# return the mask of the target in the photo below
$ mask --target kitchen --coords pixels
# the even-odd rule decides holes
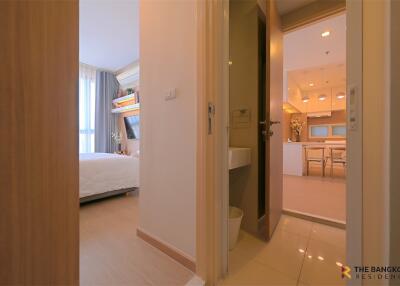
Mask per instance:
[[[289,33],[284,36],[284,82],[282,130],[283,130],[283,205],[284,212],[311,219],[317,219],[327,223],[333,223],[341,227],[345,227],[346,215],[346,131],[346,56],[345,15],[341,15]],[[303,56],[298,57],[299,53]]]

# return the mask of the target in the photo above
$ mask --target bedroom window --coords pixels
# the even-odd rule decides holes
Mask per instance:
[[[88,65],[80,64],[79,89],[79,153],[94,153],[94,142],[95,120],[95,103],[96,73],[96,69]]]

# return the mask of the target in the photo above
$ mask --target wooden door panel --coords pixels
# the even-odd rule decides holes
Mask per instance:
[[[281,30],[280,17],[277,11],[275,0],[267,0],[267,100],[269,96],[269,117],[270,121],[282,121],[283,79],[283,35]],[[268,179],[266,199],[266,216],[267,230],[266,237],[270,239],[279,221],[282,210],[282,203],[283,181],[282,173],[283,167],[282,163],[283,153],[282,128],[281,124],[274,124],[270,127],[273,134],[269,139],[267,146],[267,165],[269,164],[266,175]]]
[[[1,136],[0,161],[0,285],[79,285],[79,253],[78,138],[78,2],[74,0],[62,1],[24,1],[2,0],[0,4],[0,76],[1,80],[0,127]]]

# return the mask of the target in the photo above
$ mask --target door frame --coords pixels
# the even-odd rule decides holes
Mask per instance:
[[[205,0],[198,2],[198,86],[197,167],[197,198],[196,273],[209,285],[214,285],[227,274],[227,241],[229,197],[221,194],[221,190],[228,190],[229,182],[228,172],[220,172],[227,167],[228,149],[228,132],[226,132],[229,121],[229,95],[226,81],[224,81],[224,73],[228,72],[226,59],[229,59],[229,40],[224,33],[229,26],[229,0],[220,1]],[[347,252],[347,259],[354,265],[362,265],[362,224],[363,220],[362,197],[362,147],[362,105],[358,104],[358,118],[360,126],[348,142],[348,159],[354,163],[349,164],[347,186],[357,190],[351,196],[347,195],[347,220],[354,230],[347,237],[347,244],[353,246],[360,245]],[[352,26],[351,35],[357,33],[362,34],[362,1],[353,1],[347,0],[347,9],[346,13],[350,14]],[[357,85],[362,84],[362,53],[353,59],[348,60],[347,65],[355,64],[356,69],[351,71],[358,80]],[[207,135],[207,126],[208,118],[207,107],[209,102],[214,104],[216,112],[212,120],[215,132],[211,135]],[[348,45],[348,49],[362,50],[362,37],[355,37],[353,41]],[[360,89],[359,98],[362,94]]]
[[[197,21],[198,25],[197,42],[198,49],[197,54],[198,63],[197,68],[198,80],[197,91],[198,95],[197,106],[197,144],[196,151],[197,166],[196,175],[197,179],[196,186],[196,274],[204,280],[207,285],[216,285],[220,278],[227,274],[228,234],[228,227],[227,223],[228,217],[227,211],[229,204],[226,190],[228,189],[228,148],[229,96],[228,92],[229,84],[227,79],[229,64],[229,33],[225,33],[229,30],[229,1],[203,0],[205,1],[197,1]],[[215,113],[209,114],[209,103],[215,107]],[[210,124],[213,132],[209,134],[209,124]]]
[[[347,146],[346,145],[348,161],[347,165],[346,190],[352,190],[352,192],[346,191],[346,259],[347,265],[363,265],[362,251],[363,247],[363,167],[363,109],[362,105],[363,85],[363,23],[362,21],[363,5],[362,1],[355,1],[347,0],[346,21],[347,30],[346,43],[346,65],[347,95],[350,95],[350,89],[356,89],[358,98],[355,114],[351,115],[349,111],[350,103],[350,96],[346,96],[346,104]],[[351,131],[349,127],[350,118],[355,116],[358,123],[357,129]],[[361,285],[361,281],[354,279],[349,282],[350,285]]]

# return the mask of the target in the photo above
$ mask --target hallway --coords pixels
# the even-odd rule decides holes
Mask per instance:
[[[237,245],[230,253],[230,275],[220,285],[299,285],[303,286],[320,285],[345,285],[345,281],[341,277],[341,264],[345,265],[345,231],[340,229],[288,216],[283,215],[271,241],[266,243],[245,232],[241,231]]]

